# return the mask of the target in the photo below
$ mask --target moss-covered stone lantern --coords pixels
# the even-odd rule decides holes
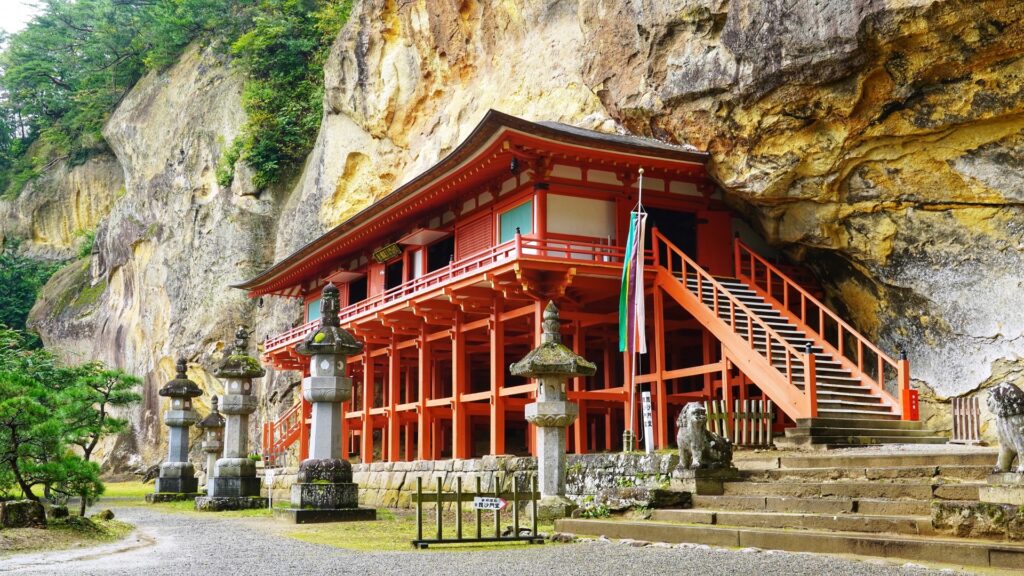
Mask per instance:
[[[169,408],[163,414],[164,423],[169,427],[168,440],[168,456],[166,461],[161,464],[159,476],[156,480],[154,493],[146,496],[149,502],[190,499],[197,496],[198,484],[193,464],[189,461],[189,427],[198,420],[198,414],[193,410],[192,399],[202,394],[202,389],[187,377],[187,361],[181,357],[176,364],[176,377],[159,390],[158,395],[169,398]]]
[[[364,346],[339,325],[339,290],[332,284],[328,284],[321,292],[322,321],[319,329],[305,338],[296,348],[296,352],[309,358],[309,375],[302,380],[302,392],[304,399],[312,404],[309,457],[300,463],[296,482],[291,489],[291,508],[274,511],[278,516],[296,523],[322,522],[376,519],[375,510],[358,507],[358,486],[352,482],[352,468],[349,462],[341,458],[342,403],[350,399],[352,394],[352,379],[346,376],[346,357],[362,352]]]
[[[202,450],[207,456],[205,469],[207,486],[211,485],[215,464],[223,449],[223,433],[225,425],[225,419],[218,410],[218,397],[214,395],[211,399],[211,411],[206,417],[199,421],[197,425],[203,432]]]
[[[536,434],[538,481],[541,499],[538,505],[538,514],[542,519],[567,516],[575,506],[565,496],[565,460],[566,428],[578,417],[579,407],[566,399],[566,383],[569,378],[594,375],[597,366],[581,357],[561,343],[560,325],[558,311],[553,302],[549,302],[544,311],[540,346],[531,351],[521,360],[509,366],[512,375],[536,379],[538,383],[536,401],[525,406],[525,419],[536,426]]]
[[[262,484],[256,474],[256,462],[248,457],[248,440],[249,417],[256,409],[253,379],[265,375],[265,371],[256,359],[247,354],[249,333],[242,326],[236,330],[234,347],[215,371],[215,376],[222,380],[224,391],[220,403],[220,411],[227,415],[223,435],[223,457],[215,462],[212,482],[208,480],[206,497],[196,498],[196,509],[214,511],[266,507],[267,499],[260,496]]]

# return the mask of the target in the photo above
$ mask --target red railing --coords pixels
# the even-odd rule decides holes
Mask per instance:
[[[266,466],[278,465],[277,460],[282,457],[286,450],[300,437],[302,428],[305,424],[305,418],[309,415],[303,413],[304,402],[300,401],[290,408],[275,421],[264,423],[262,442],[263,448],[262,455]]]
[[[750,352],[767,360],[768,365],[785,379],[789,387],[785,394],[790,397],[801,396],[800,401],[791,403],[791,412],[805,418],[817,416],[815,372],[815,356],[807,351],[800,351],[787,341],[707,272],[654,228],[652,232],[652,245],[656,266],[660,266],[686,290],[696,295],[696,299],[711,313],[702,319],[706,322],[724,322],[732,331],[746,342]],[[764,337],[764,352],[758,349],[755,335]],[[803,376],[798,378],[794,368],[803,365]],[[709,290],[711,303],[704,301]],[[695,280],[695,288],[690,287],[689,280]],[[804,384],[802,392],[797,382]]]
[[[514,239],[479,252],[369,298],[341,309],[338,313],[342,323],[349,322],[389,304],[402,301],[430,290],[442,288],[472,274],[477,274],[518,259],[554,260],[580,263],[589,262],[608,263],[620,268],[624,252],[623,248],[609,245],[557,239],[540,239],[522,236],[517,234]],[[296,344],[319,328],[320,320],[314,320],[266,340],[264,346],[264,354]]]
[[[889,400],[904,419],[912,419],[912,391],[910,387],[909,363],[904,357],[897,361],[891,358],[778,268],[756,253],[737,238],[734,244],[735,275],[763,293],[799,321],[801,327],[831,349],[836,357],[848,361],[851,368],[855,367],[865,382]]]

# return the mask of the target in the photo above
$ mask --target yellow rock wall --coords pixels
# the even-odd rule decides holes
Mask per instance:
[[[124,195],[112,194],[85,284],[105,288],[86,314],[38,308],[34,318],[50,344],[64,343],[146,376],[146,399],[137,416],[135,455],[152,462],[160,457],[157,389],[169,377],[172,358],[183,353],[193,361],[195,377],[215,390],[209,371],[238,321],[252,325],[257,339],[289,327],[301,314],[298,303],[270,298],[259,311],[229,286],[292,252],[435,162],[460,142],[490,107],[535,120],[554,120],[607,131],[624,130],[710,150],[710,169],[732,204],[773,244],[818,272],[834,306],[892,353],[902,344],[910,355],[916,385],[935,402],[1004,380],[1020,380],[1024,309],[1018,302],[1024,267],[1024,4],[1008,0],[658,0],[525,0],[444,2],[358,1],[326,64],[324,115],[315,147],[295,181],[272,190],[253,190],[243,165],[230,189],[218,186],[213,175],[217,161],[244,121],[239,98],[242,82],[220,56],[193,48],[171,70],[144,78],[111,118],[105,132],[123,176]],[[60,245],[90,212],[73,203],[20,220],[19,233]],[[263,395],[293,380],[293,374],[270,374]],[[943,425],[946,407],[929,404],[925,412]]]

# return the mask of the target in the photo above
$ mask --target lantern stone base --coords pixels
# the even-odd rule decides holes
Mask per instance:
[[[355,507],[353,508],[327,509],[318,509],[314,508],[304,509],[291,508],[274,510],[274,517],[287,522],[295,524],[324,523],[332,522],[365,521],[376,520],[376,509]]]
[[[145,495],[145,501],[151,504],[165,502],[188,501],[193,500],[198,497],[204,497],[206,493],[200,492],[187,492],[183,493],[151,493]]]
[[[214,477],[212,481],[213,485],[212,493],[219,497],[233,498],[234,497],[248,497],[259,496],[261,492],[261,480],[256,477]]]
[[[670,483],[670,490],[678,492],[686,492],[699,495],[722,495],[724,491],[724,482],[732,480],[736,480],[739,476],[738,470],[734,468],[704,469],[689,469],[676,466],[672,473]]]
[[[225,497],[221,496],[207,497],[204,496],[195,498],[195,510],[216,512],[221,511],[254,509],[267,508],[269,504],[268,498],[255,496],[233,497]]]
[[[334,457],[325,459],[307,459],[300,464],[297,483],[291,486],[291,508],[275,511],[275,517],[297,524],[367,520],[376,520],[376,511],[370,508],[358,508],[358,485],[352,482],[351,463]]]
[[[578,506],[566,497],[556,495],[542,496],[537,503],[537,517],[538,521],[549,521],[557,519],[570,517],[572,513]],[[529,507],[529,503],[524,505]]]
[[[158,477],[155,482],[155,494],[167,494],[198,493],[198,479],[194,477]]]
[[[979,487],[979,500],[986,503],[1005,504],[1024,506],[1024,473],[1008,472],[1004,473],[994,473],[988,476],[987,484]]]

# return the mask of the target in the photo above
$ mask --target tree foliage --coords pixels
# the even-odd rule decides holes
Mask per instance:
[[[0,292],[0,323],[19,330],[24,330],[28,315],[42,287],[52,275],[60,267],[60,263],[41,261],[18,255],[14,246],[9,246],[0,251],[0,284],[3,288]]]
[[[22,31],[10,36],[0,57],[0,191],[16,195],[24,184],[55,160],[80,161],[105,146],[101,132],[105,119],[145,71],[170,66],[189,43],[198,40],[219,46],[236,56],[248,79],[243,104],[249,116],[234,156],[253,166],[258,187],[275,182],[310,151],[315,136],[322,103],[322,63],[331,42],[347,17],[352,0],[43,0],[41,13]],[[221,171],[221,179],[229,181],[234,161],[229,161]]]
[[[47,350],[27,348],[24,333],[0,326],[0,498],[18,493],[29,499],[39,500],[39,490],[59,498],[80,496],[82,509],[102,493],[98,464],[90,461],[94,447],[103,436],[125,430],[127,422],[112,416],[111,409],[135,404],[141,397],[134,391],[140,382],[137,378],[94,362],[81,365],[63,366]]]

